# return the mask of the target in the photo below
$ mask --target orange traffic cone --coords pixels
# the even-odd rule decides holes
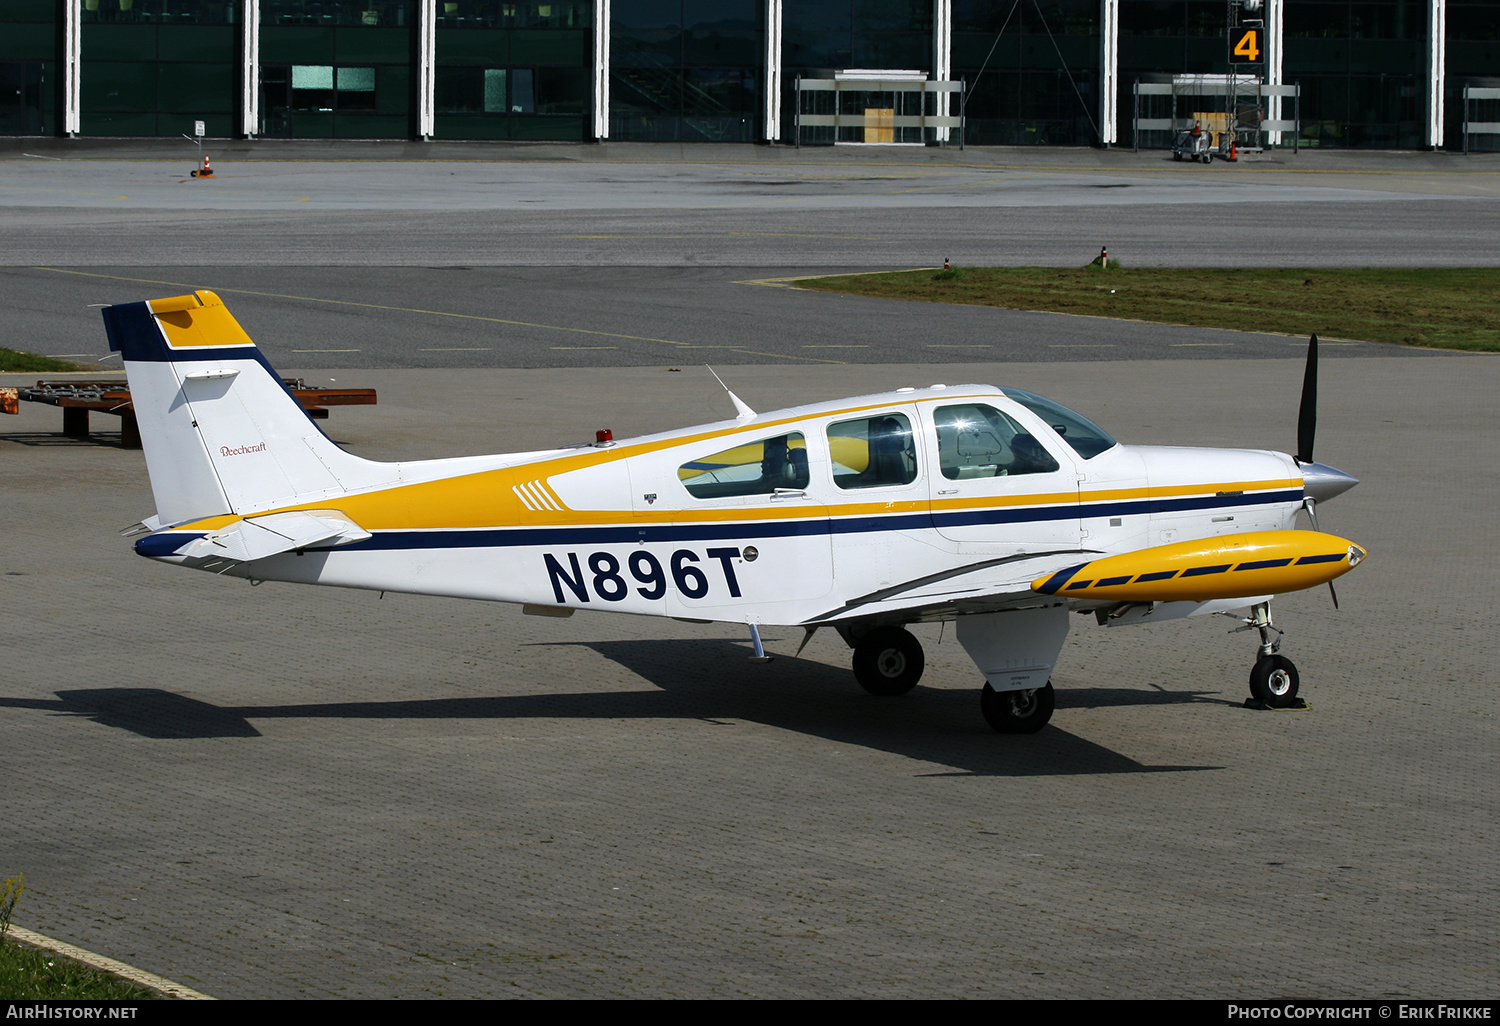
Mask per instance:
[[[190,176],[198,178],[212,178],[214,177],[209,156],[204,154],[201,168],[192,172]]]

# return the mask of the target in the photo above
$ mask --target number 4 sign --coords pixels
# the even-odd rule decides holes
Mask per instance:
[[[1244,30],[1243,34],[1235,44],[1232,51],[1234,56],[1240,58],[1241,62],[1256,63],[1260,61],[1262,51],[1260,44],[1260,29],[1256,28]]]

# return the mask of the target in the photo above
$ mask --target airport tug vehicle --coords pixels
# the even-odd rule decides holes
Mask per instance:
[[[534,452],[395,463],[370,462],[342,450],[320,432],[216,294],[199,293],[112,306],[103,311],[111,347],[124,357],[156,505],[134,544],[141,556],[227,576],[512,602],[529,613],[562,616],[586,609],[743,624],[762,659],[761,626],[776,625],[833,629],[852,647],[855,680],[872,695],[908,693],[923,675],[924,651],[907,624],[955,620],[957,639],[983,675],[981,712],[1002,733],[1032,733],[1046,726],[1055,705],[1050,675],[1076,612],[1119,626],[1210,613],[1239,613],[1261,640],[1250,683],[1253,699],[1270,708],[1295,704],[1300,683],[1269,614],[1273,595],[1331,582],[1365,557],[1362,547],[1317,530],[1316,506],[1354,486],[1356,478],[1312,461],[1317,339],[1310,344],[1296,456],[1267,451],[1123,445],[1077,412],[1025,390],[977,385],[933,385],[758,414],[729,392],[738,414],[733,420],[625,440],[600,431],[593,442]],[[1305,510],[1314,530],[1295,527]]]

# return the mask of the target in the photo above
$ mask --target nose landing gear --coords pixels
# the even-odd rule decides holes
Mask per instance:
[[[1246,703],[1249,707],[1278,709],[1306,708],[1306,704],[1297,698],[1300,680],[1298,672],[1292,661],[1278,653],[1283,632],[1272,624],[1268,602],[1260,602],[1252,606],[1252,615],[1245,620],[1246,626],[1237,630],[1257,629],[1261,639],[1259,656],[1251,671],[1249,685],[1251,697]]]

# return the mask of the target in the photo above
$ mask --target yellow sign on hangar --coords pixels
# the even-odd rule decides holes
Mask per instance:
[[[1257,28],[1244,29],[1238,40],[1233,46],[1232,53],[1246,62],[1256,63],[1260,61],[1262,52],[1261,41],[1261,30]]]

